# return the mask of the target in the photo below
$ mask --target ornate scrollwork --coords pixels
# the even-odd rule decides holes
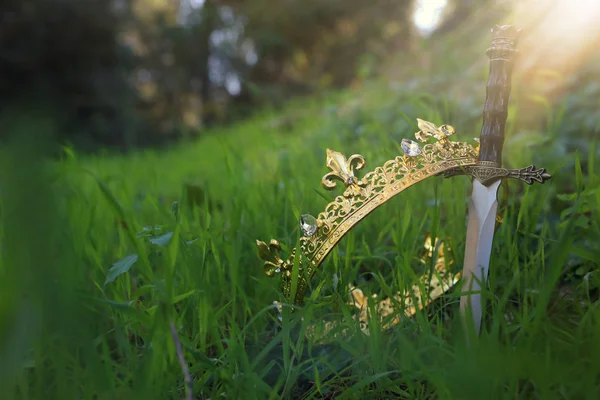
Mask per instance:
[[[345,188],[343,195],[337,196],[316,218],[306,214],[302,215],[300,223],[301,232],[299,258],[300,273],[296,293],[292,297],[292,267],[296,254],[296,248],[285,261],[279,257],[282,248],[277,241],[272,240],[269,245],[263,242],[257,241],[260,256],[265,262],[265,271],[269,277],[281,272],[282,288],[284,297],[298,305],[302,303],[308,283],[324,259],[346,233],[376,208],[407,188],[429,177],[440,175],[447,177],[458,175],[471,175],[485,185],[504,177],[520,179],[526,183],[543,182],[551,177],[544,168],[538,169],[533,166],[520,169],[509,169],[501,168],[492,163],[478,160],[479,148],[465,142],[455,142],[448,139],[456,132],[451,125],[443,125],[439,127],[432,123],[418,119],[419,132],[414,135],[421,144],[405,138],[400,145],[405,154],[388,161],[360,179],[354,173],[367,165],[363,156],[356,154],[347,158],[341,153],[327,149],[327,166],[331,171],[322,178],[322,184],[328,191],[337,188],[334,179],[344,182]]]
[[[295,304],[301,304],[308,283],[324,259],[346,233],[376,208],[407,188],[431,176],[439,175],[454,168],[476,165],[478,153],[469,143],[449,141],[449,137],[455,133],[454,128],[448,125],[437,126],[427,121],[418,120],[419,131],[415,136],[423,145],[410,141],[410,146],[401,146],[406,155],[398,156],[369,172],[360,180],[353,171],[362,169],[366,163],[364,157],[356,154],[347,159],[342,153],[327,149],[327,167],[332,171],[323,177],[322,182],[327,189],[334,189],[336,185],[333,178],[344,182],[346,189],[343,194],[329,203],[316,219],[317,229],[312,229],[305,223],[311,218],[305,217],[301,226],[303,234],[300,240],[299,263],[303,271],[298,280],[298,287],[293,300]],[[282,277],[283,295],[292,302],[291,274],[285,273]],[[269,260],[273,264],[278,265],[280,270],[284,270],[281,262]],[[289,260],[282,263],[292,265],[294,252]],[[273,270],[273,265],[269,264],[266,268],[269,272]]]
[[[439,127],[432,123],[427,121],[422,120],[417,117],[418,126],[420,131],[415,134],[415,137],[420,141],[425,143],[429,141],[428,137],[433,137],[439,141],[446,142],[448,137],[455,134],[455,130],[454,127],[445,124]]]
[[[485,165],[484,163],[472,166],[466,166],[462,168],[456,168],[444,172],[444,176],[446,178],[459,175],[470,175],[472,176],[486,186],[501,178],[507,177],[521,180],[531,186],[534,182],[543,183],[553,177],[543,168],[537,168],[533,165],[519,169],[508,169]]]
[[[293,262],[295,255],[295,248],[292,252],[290,256],[287,260],[284,260],[279,256],[282,250],[280,244],[276,239],[272,239],[269,244],[258,240],[256,242],[259,252],[259,257],[264,261],[264,268],[266,276],[274,276],[274,275],[282,272],[286,275],[291,275],[291,271],[293,266]]]
[[[344,155],[336,151],[327,148],[327,157],[326,166],[333,172],[331,172],[322,177],[322,184],[325,189],[330,190],[335,189],[336,184],[333,180],[334,178],[343,182],[347,189],[344,193],[344,197],[348,197],[358,195],[361,191],[361,187],[365,187],[365,183],[357,178],[354,173],[354,169],[360,170],[367,164],[363,156],[357,154],[350,156],[347,160]]]
[[[375,313],[375,320],[380,321],[383,331],[396,325],[406,318],[410,318],[454,287],[460,278],[461,273],[451,272],[454,261],[452,257],[452,249],[439,238],[433,239],[428,233],[424,245],[424,251],[420,258],[422,265],[430,265],[435,256],[434,268],[429,272],[423,274],[407,289],[393,293],[392,297],[382,296],[375,293],[370,296],[366,296],[361,289],[351,284],[348,285],[349,298],[347,304],[355,310],[352,316],[354,321],[358,322],[361,330],[366,335],[370,334],[369,322],[371,318],[371,308]],[[347,329],[340,329],[339,319],[329,321],[312,323],[307,326],[306,335],[321,345],[329,342],[338,335],[345,335],[349,333]],[[274,302],[277,308],[281,320],[282,303]]]

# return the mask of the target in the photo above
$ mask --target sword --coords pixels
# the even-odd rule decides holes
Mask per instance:
[[[479,336],[483,311],[480,291],[487,278],[493,241],[496,217],[498,208],[497,194],[502,178],[506,177],[519,179],[530,185],[536,182],[543,183],[552,177],[543,168],[537,169],[534,165],[520,169],[506,169],[501,167],[505,130],[511,86],[512,71],[517,52],[516,48],[520,31],[509,25],[492,27],[492,46],[486,51],[490,61],[489,78],[486,89],[486,98],[483,114],[483,123],[480,135],[479,159],[476,165],[448,171],[445,177],[467,174],[473,177],[472,197],[469,205],[465,255],[462,275],[463,281],[463,292],[470,292],[461,297],[460,306],[461,313],[466,323],[473,322],[475,334]]]

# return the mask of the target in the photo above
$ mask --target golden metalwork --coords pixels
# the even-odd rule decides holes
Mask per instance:
[[[322,177],[322,184],[325,189],[330,190],[334,189],[337,186],[333,179],[337,179],[343,182],[347,189],[344,193],[344,197],[349,197],[359,195],[365,184],[362,180],[358,180],[354,173],[354,169],[359,170],[363,168],[366,164],[365,158],[357,154],[353,155],[347,160],[344,155],[331,149],[327,149],[327,158],[326,165],[333,172],[331,172]],[[353,164],[357,164],[354,168]]]
[[[499,26],[493,29],[492,47],[487,51],[491,61],[484,115],[484,122],[480,136],[475,147],[467,143],[450,141],[450,137],[456,133],[451,125],[437,125],[417,118],[419,130],[415,135],[416,141],[404,139],[399,143],[404,155],[398,156],[360,178],[356,174],[367,164],[363,156],[355,154],[347,158],[340,153],[327,148],[326,166],[331,171],[322,178],[322,185],[329,191],[337,187],[335,180],[341,181],[345,187],[343,194],[336,197],[316,218],[304,213],[300,219],[301,238],[299,248],[292,251],[286,260],[280,258],[281,247],[275,239],[268,244],[257,240],[259,255],[265,262],[265,271],[270,277],[280,273],[283,295],[288,303],[302,304],[307,286],[321,263],[346,233],[374,210],[402,191],[427,178],[442,175],[447,178],[458,175],[469,175],[475,179],[473,200],[471,204],[463,278],[468,281],[472,278],[476,266],[487,271],[489,255],[484,253],[491,247],[493,232],[490,236],[488,213],[496,217],[498,180],[505,178],[516,178],[530,185],[536,182],[543,183],[552,177],[545,169],[532,166],[520,169],[501,168],[504,127],[510,90],[510,78],[519,32],[510,26]],[[405,316],[412,316],[432,299],[441,295],[458,281],[459,274],[451,274],[445,261],[436,265],[436,275],[422,278],[409,290],[377,303],[375,309],[380,318],[393,317],[383,328],[396,324],[402,318],[394,309],[394,305],[401,305]],[[353,303],[360,311],[357,317],[364,332],[368,317],[370,300],[360,290],[351,286]],[[294,276],[292,267],[298,265],[299,276]],[[296,292],[292,293],[292,280],[297,280]],[[487,208],[482,212],[477,203]],[[282,304],[275,301],[281,311]]]
[[[384,324],[382,328],[387,329],[399,323],[402,317],[412,318],[418,310],[421,310],[433,301],[440,297],[450,289],[459,281],[461,273],[452,273],[449,267],[453,264],[453,260],[446,260],[443,242],[440,242],[433,274],[424,274],[412,285],[410,290],[396,293],[392,299],[388,297],[376,303],[375,310],[380,322],[393,317],[390,321]],[[359,318],[362,331],[368,334],[369,308],[368,304],[370,299],[377,302],[378,298],[376,294],[370,298],[366,297],[359,288],[351,287],[354,304],[360,311]],[[425,264],[432,257],[433,248],[430,235],[424,244],[429,254],[422,260]],[[396,310],[396,304],[401,305],[404,314],[398,314]]]
[[[415,136],[419,141],[424,142],[428,142],[428,137],[433,137],[437,139],[442,141],[446,141],[448,137],[455,134],[455,128],[449,125],[443,125],[439,127],[432,123],[427,121],[422,120],[417,117],[418,126],[420,131],[415,134]]]
[[[424,245],[425,253],[420,259],[421,263],[429,266],[437,247],[437,252],[433,272],[424,274],[412,285],[410,289],[395,293],[392,297],[386,297],[381,300],[377,294],[366,296],[361,289],[352,285],[348,286],[349,301],[346,303],[357,311],[352,316],[353,320],[359,323],[360,331],[369,336],[369,322],[371,318],[370,303],[374,303],[375,320],[382,324],[382,329],[387,330],[398,324],[405,318],[412,318],[418,310],[422,310],[456,285],[460,278],[461,272],[455,273],[451,271],[454,261],[451,257],[451,249],[445,246],[445,243],[438,238],[433,242],[430,235],[427,235]],[[306,329],[306,336],[314,339],[317,343],[322,344],[329,342],[339,334],[344,335],[348,333],[348,329],[339,329],[340,321],[335,320],[322,323],[309,324]],[[280,313],[282,308],[281,303],[276,303]]]
[[[281,272],[283,295],[287,300],[297,305],[302,304],[308,283],[324,259],[348,231],[374,210],[402,191],[429,177],[443,174],[447,171],[459,171],[477,164],[478,152],[472,145],[465,142],[453,142],[448,138],[456,132],[452,126],[443,125],[438,128],[435,124],[418,119],[419,132],[414,135],[422,145],[407,139],[403,140],[402,148],[406,155],[396,157],[359,179],[354,173],[366,165],[364,157],[356,154],[347,159],[340,153],[327,149],[327,166],[331,171],[322,178],[323,187],[329,190],[335,189],[336,185],[333,179],[341,180],[346,188],[343,194],[329,203],[316,219],[316,226],[303,226],[299,252],[294,249],[287,260],[279,258],[280,248],[279,243],[271,241],[271,246],[257,240],[261,258],[265,261],[265,270],[270,277],[276,272]],[[291,270],[296,254],[298,254],[299,273],[296,294],[292,294],[292,277]]]
[[[544,168],[537,168],[533,165],[519,169],[507,169],[498,167],[493,163],[488,164],[484,162],[480,162],[476,165],[457,168],[444,172],[445,178],[458,175],[470,175],[481,182],[482,184],[487,186],[497,180],[505,177],[517,179],[521,180],[531,186],[535,182],[543,183],[552,177]]]
[[[282,272],[287,275],[291,274],[295,252],[295,248],[289,258],[285,261],[278,256],[282,250],[280,244],[276,239],[272,239],[269,244],[258,240],[256,242],[259,252],[259,257],[265,261],[264,266],[266,276],[273,276],[274,274]]]

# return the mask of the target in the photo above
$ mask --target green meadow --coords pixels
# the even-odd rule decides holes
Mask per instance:
[[[459,288],[455,288],[413,317],[386,331],[372,320],[368,337],[349,316],[347,285],[367,275],[371,278],[364,291],[387,296],[413,283],[426,233],[442,238],[453,250],[454,269],[461,270],[471,181],[466,177],[430,178],[387,202],[357,226],[325,261],[308,292],[305,306],[293,313],[285,306],[281,323],[272,302],[281,299],[278,279],[265,276],[255,240],[279,239],[287,254],[300,238],[298,222],[301,213],[318,214],[337,193],[322,189],[326,148],[366,157],[365,173],[400,154],[400,140],[415,135],[417,118],[456,127],[455,140],[472,142],[479,134],[488,65],[460,74],[454,63],[440,67],[437,81],[414,70],[393,79],[367,79],[351,89],[293,101],[280,109],[265,110],[248,121],[203,133],[199,139],[160,150],[141,150],[125,155],[107,153],[86,156],[66,146],[49,156],[47,139],[54,129],[54,118],[38,113],[4,115],[2,125],[14,135],[1,150],[0,365],[1,399],[160,399],[274,399],[278,398],[403,399],[597,399],[600,395],[600,309],[598,300],[600,245],[600,189],[597,128],[571,110],[596,95],[588,89],[557,103],[537,98],[545,123],[529,131],[514,128],[517,118],[528,112],[517,75],[505,146],[506,167],[518,168],[533,164],[547,169],[554,177],[544,185],[508,181],[500,191],[501,216],[493,246],[482,336],[466,347],[458,313]],[[347,328],[350,334],[320,345],[304,334],[308,323],[323,323],[323,314]],[[456,98],[445,91],[454,78],[472,97]]]

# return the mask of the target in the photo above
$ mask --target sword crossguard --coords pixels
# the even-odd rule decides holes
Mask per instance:
[[[469,175],[476,179],[484,185],[488,186],[499,179],[506,178],[512,178],[521,180],[531,186],[535,182],[543,183],[553,177],[543,168],[537,168],[533,165],[519,169],[510,169],[502,168],[486,162],[479,162],[478,164],[469,166],[457,167],[444,172],[443,176],[447,178],[460,175]]]

